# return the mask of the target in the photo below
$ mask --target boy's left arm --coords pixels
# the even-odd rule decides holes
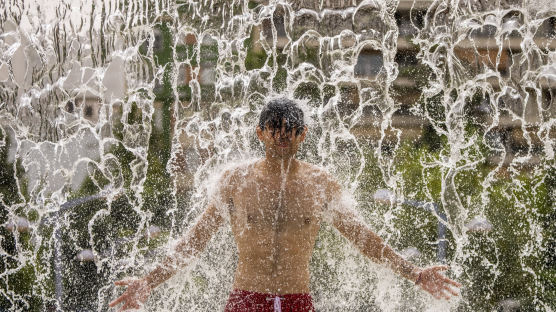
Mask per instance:
[[[342,199],[341,189],[336,185],[332,185],[331,204],[337,206],[327,212],[331,214],[333,226],[359,249],[361,253],[376,262],[380,263],[384,263],[391,267],[393,271],[415,283],[438,299],[442,298],[449,299],[451,295],[457,296],[458,294],[451,287],[462,287],[460,284],[444,276],[441,272],[449,268],[446,266],[435,266],[424,268],[419,268],[399,255],[389,246],[363,222],[359,218],[353,208],[353,201]]]
[[[349,212],[336,211],[333,220],[333,226],[344,236],[356,246],[362,254],[376,262],[388,264],[396,273],[414,282],[418,279],[421,269],[397,254],[392,248],[385,244],[382,238],[369,229],[367,225],[358,220],[358,218]]]

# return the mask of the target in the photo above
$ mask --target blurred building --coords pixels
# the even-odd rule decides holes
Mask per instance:
[[[399,72],[391,87],[391,93],[399,106],[392,119],[392,127],[402,130],[402,140],[418,140],[429,123],[411,112],[411,108],[420,100],[428,69],[418,58],[419,48],[413,41],[418,29],[423,28],[426,14],[433,1],[423,0],[401,0],[394,15],[399,34],[397,39],[395,59]],[[81,118],[95,124],[104,108],[114,114],[121,114],[121,103],[116,100],[124,98],[127,92],[125,64],[121,58],[112,58],[100,80],[93,68],[75,62],[62,86],[72,99],[58,106],[71,118]],[[381,16],[376,16],[377,4],[372,1],[365,1],[366,8],[355,10],[363,1],[359,0],[291,0],[291,9],[295,11],[296,19],[290,32],[295,37],[312,28],[330,36],[336,36],[346,29],[363,36],[378,36],[387,26]],[[214,100],[218,43],[209,36],[199,39],[192,32],[181,38],[175,38],[177,58],[192,60],[181,64],[177,69],[178,90],[185,116],[200,108],[201,103],[188,105],[192,100],[193,87],[198,87],[204,101],[211,104]],[[499,73],[503,79],[518,80],[523,69],[517,65],[525,40],[516,33],[510,34],[501,48],[495,38],[496,28],[486,16],[482,27],[456,45],[453,52],[460,62],[471,72],[489,68]],[[501,97],[499,104],[525,117],[526,125],[515,119],[510,115],[502,113],[495,133],[510,152],[505,160],[506,164],[513,159],[512,153],[517,154],[529,147],[527,135],[533,134],[530,138],[533,153],[542,151],[542,141],[534,135],[540,125],[538,106],[524,103],[524,98],[533,103],[538,97],[533,92],[515,97],[509,96]],[[274,45],[273,28],[276,36],[275,43],[278,49],[284,48],[290,41],[286,35],[286,8],[280,7],[275,10],[273,15],[253,30],[251,51],[255,54],[261,51],[261,41]],[[369,46],[359,52],[353,71],[355,76],[371,82],[383,71],[384,55],[380,50]],[[11,61],[13,76],[20,87],[28,84],[33,62],[40,62],[39,57],[25,50],[23,46],[13,54]],[[547,69],[546,78],[540,80],[542,89],[540,96],[543,103],[544,114],[556,119],[556,105],[554,98],[556,91],[556,74]],[[548,51],[556,51],[556,18],[552,17],[545,20],[533,38],[534,44]],[[202,162],[203,155],[196,152],[197,148],[192,147],[191,138],[181,137],[182,147],[176,158],[179,168],[195,167]],[[377,126],[382,117],[365,110],[365,114],[353,131],[356,135],[376,140],[381,136]],[[478,98],[470,114],[479,120],[488,121],[492,114],[487,98]],[[360,100],[354,86],[347,83],[342,88],[345,109],[349,110],[358,106]],[[84,142],[74,156],[85,155],[96,155],[97,145]],[[523,22],[523,18],[518,11],[510,11],[502,20],[508,25]],[[165,48],[159,29],[154,29],[155,35],[152,49],[159,52]],[[154,127],[162,127],[161,103],[154,103]],[[5,64],[0,67],[0,81],[6,81],[9,76],[8,68]],[[199,44],[201,57],[191,59],[191,50]],[[499,79],[487,78],[493,89],[500,90]],[[336,44],[336,49],[352,44],[348,38]],[[36,131],[45,131],[39,122],[29,124],[39,124]],[[155,94],[162,89],[160,82],[155,88]],[[110,111],[105,103],[113,103]],[[255,0],[253,4],[260,3],[267,0]],[[500,160],[492,158],[492,162],[496,164]],[[556,131],[551,131],[550,135],[554,138]],[[85,171],[77,176],[87,175]],[[42,119],[50,118],[47,114]]]
[[[418,58],[419,48],[412,40],[424,25],[427,11],[434,1],[422,0],[401,0],[395,13],[395,22],[399,31],[395,61],[398,65],[399,73],[392,86],[391,93],[399,106],[392,120],[392,127],[402,130],[402,140],[418,140],[423,134],[424,128],[429,127],[427,120],[416,116],[411,110],[421,98],[422,90],[430,71]],[[556,105],[554,98],[556,94],[556,79],[548,76],[541,82],[543,107],[547,110],[539,114],[539,105],[533,105],[537,98],[535,94],[522,94],[518,97],[504,96],[500,98],[498,105],[512,111],[517,115],[524,116],[525,124],[503,111],[499,115],[498,127],[492,131],[503,143],[508,153],[503,163],[509,164],[516,155],[531,147],[534,156],[528,160],[528,164],[535,165],[539,160],[538,154],[542,149],[542,142],[536,135],[540,124],[545,121],[539,119],[542,115],[556,118]],[[520,68],[517,64],[525,41],[517,32],[509,33],[501,48],[495,37],[496,27],[488,21],[494,17],[486,16],[483,26],[470,34],[466,39],[458,42],[453,51],[457,61],[471,73],[479,73],[487,68],[500,73],[501,79],[487,78],[494,91],[500,91],[500,80],[506,80],[516,83],[521,77]],[[378,7],[373,1],[365,2],[366,10],[363,15],[354,9],[364,1],[358,0],[291,0],[290,4],[297,17],[290,35],[296,36],[311,28],[331,36],[338,35],[342,30],[346,29],[365,36],[375,36],[370,30],[386,27],[381,19],[373,15],[374,6]],[[252,31],[253,50],[262,49],[255,43],[262,39],[272,46],[276,34],[276,43],[278,50],[284,47],[291,41],[286,35],[287,22],[283,8],[277,8],[274,13],[273,18],[265,20],[262,25]],[[354,70],[355,76],[372,80],[380,73],[383,66],[383,55],[381,51],[370,47],[360,50]],[[556,51],[556,17],[550,17],[545,20],[538,30],[533,40],[536,45],[548,51]],[[379,124],[382,119],[372,112],[366,112],[358,126],[352,130],[358,136],[374,139],[380,138]],[[478,121],[491,122],[492,112],[487,99],[479,97],[469,100],[477,102],[469,104],[470,111],[465,113]],[[201,64],[195,79],[202,85],[214,85],[213,78],[214,64],[209,61]],[[356,107],[359,101],[355,89],[347,85],[341,97],[346,97],[347,109]],[[502,19],[502,26],[523,22],[520,12],[510,10]],[[182,75],[184,82],[188,83],[192,77],[187,70]],[[490,161],[495,165],[501,160],[494,157]],[[556,138],[556,131],[550,131],[551,138]],[[267,0],[257,0],[253,3],[265,3]],[[536,66],[542,65],[541,60],[537,60]],[[484,10],[491,9],[486,2]],[[318,14],[320,19],[313,18]],[[527,142],[528,136],[532,145]],[[513,3],[507,3],[508,7]]]

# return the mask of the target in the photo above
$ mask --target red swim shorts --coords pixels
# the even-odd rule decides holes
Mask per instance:
[[[239,290],[235,290],[231,292],[225,308],[225,312],[315,312],[310,294],[286,294],[280,295],[254,292]]]

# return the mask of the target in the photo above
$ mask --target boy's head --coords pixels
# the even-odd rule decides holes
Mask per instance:
[[[268,102],[260,114],[259,121],[259,128],[264,131],[266,127],[273,131],[280,130],[284,124],[287,133],[291,132],[292,129],[296,128],[296,136],[302,133],[305,127],[304,118],[304,114],[300,107],[292,100],[285,98],[277,98]]]

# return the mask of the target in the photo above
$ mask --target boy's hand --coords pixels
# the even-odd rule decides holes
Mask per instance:
[[[109,304],[110,307],[113,307],[123,302],[123,306],[117,311],[122,311],[130,309],[139,309],[147,300],[152,290],[145,279],[139,279],[137,280],[124,280],[116,281],[114,284],[118,286],[128,286],[124,293],[110,303]]]
[[[454,291],[453,287],[459,287],[463,286],[459,283],[446,277],[438,271],[444,271],[449,268],[446,266],[435,266],[423,269],[419,274],[419,276],[414,283],[431,294],[437,299],[443,298],[449,300],[451,296],[458,296],[458,292]]]

